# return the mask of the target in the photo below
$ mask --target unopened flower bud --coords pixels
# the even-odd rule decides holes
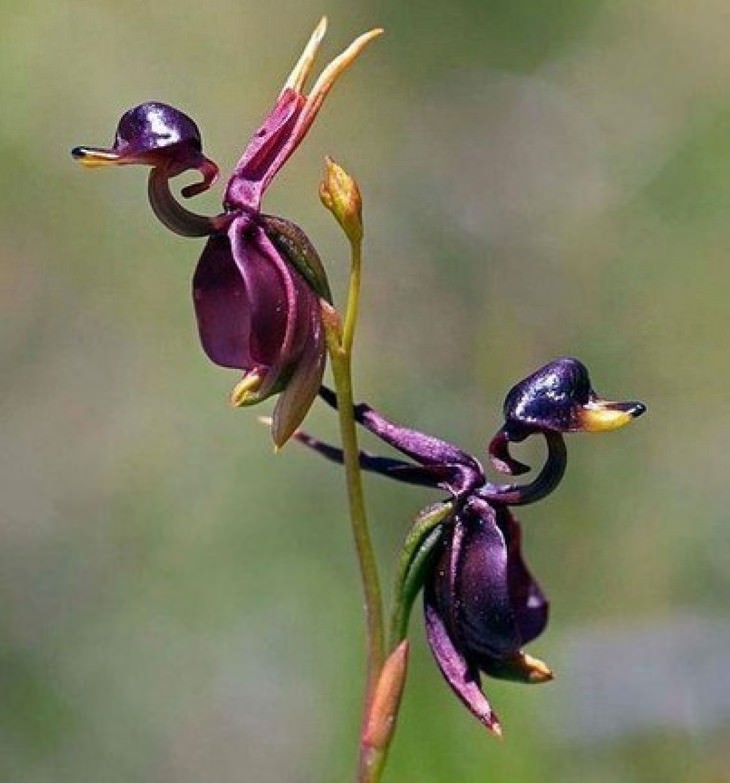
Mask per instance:
[[[327,156],[324,178],[321,183],[319,192],[322,203],[334,216],[351,242],[359,242],[362,238],[363,233],[362,214],[362,201],[360,191],[356,181],[340,166]]]
[[[375,750],[382,750],[387,748],[389,738],[393,730],[406,678],[409,647],[409,641],[404,639],[385,661],[375,692],[363,738],[364,745]]]

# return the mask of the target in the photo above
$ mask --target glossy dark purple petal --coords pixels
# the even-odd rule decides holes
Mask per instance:
[[[193,279],[193,298],[202,347],[210,359],[221,366],[249,370],[254,364],[250,348],[251,322],[251,305],[246,285],[233,258],[228,236],[218,234],[209,238],[197,266]]]
[[[447,682],[457,696],[480,722],[497,734],[501,733],[500,723],[481,688],[479,672],[476,666],[459,648],[451,637],[435,597],[433,586],[427,583],[424,590],[424,608],[426,632],[428,642],[438,666]]]
[[[289,266],[260,226],[246,215],[234,219],[227,235],[216,234],[210,238],[202,255],[194,279],[194,299],[201,340],[207,354],[215,363],[248,371],[256,368],[263,381],[255,393],[262,399],[285,386],[274,412],[272,434],[276,445],[283,445],[299,426],[319,390],[325,363],[325,344],[318,297],[301,275]]]
[[[290,358],[296,323],[296,295],[292,272],[283,261],[262,230],[253,224],[245,216],[234,221],[229,231],[233,256],[247,291],[251,312],[251,331],[249,349],[254,362],[268,366],[279,364],[283,354]]]
[[[193,280],[194,300],[203,348],[213,361],[224,366],[245,370],[255,366],[279,369],[290,361],[306,338],[306,333],[297,332],[297,286],[292,274],[261,229],[251,224],[247,217],[235,219],[227,236],[219,235],[210,238],[202,255]],[[301,318],[306,323],[307,312]]]
[[[520,647],[541,632],[547,620],[547,601],[526,567],[521,555],[519,525],[506,508],[496,508],[476,496],[471,496],[455,516],[450,527],[445,526],[435,563],[424,584],[424,600],[427,636],[437,662],[449,685],[472,712],[485,724],[485,710],[490,707],[480,689],[479,670],[496,677],[526,682],[545,682],[553,677],[545,664],[524,654]]]
[[[442,607],[442,614],[450,611],[452,618],[449,627],[455,639],[462,642],[466,648],[476,653],[500,657],[510,656],[519,650],[521,642],[509,588],[508,573],[508,552],[504,537],[497,525],[495,511],[486,503],[474,500],[457,518],[454,531],[442,558],[443,568],[437,568],[436,593]],[[448,574],[445,580],[441,574]]]
[[[549,603],[541,588],[527,568],[521,552],[521,529],[518,522],[507,508],[503,507],[497,510],[496,522],[503,535],[507,545],[508,559],[508,583],[512,608],[516,617],[521,643],[526,644],[540,635],[546,626],[549,614]]]

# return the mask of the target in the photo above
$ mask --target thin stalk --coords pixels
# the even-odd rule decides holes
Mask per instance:
[[[351,272],[344,329],[335,310],[323,302],[322,309],[328,348],[338,404],[338,413],[351,524],[364,592],[367,635],[367,670],[361,738],[365,736],[368,720],[385,659],[383,608],[379,576],[366,515],[355,420],[353,414],[353,394],[351,368],[352,348],[358,313],[362,253],[360,240],[351,241]],[[378,783],[383,764],[376,764],[361,740],[357,783]]]
[[[351,242],[351,269],[347,305],[342,340],[342,351],[351,360],[353,340],[359,312],[359,294],[361,282],[362,248],[362,240]]]
[[[352,411],[353,399],[349,357],[340,352],[338,357],[330,348],[331,363],[338,400],[338,410],[352,530],[363,584],[368,638],[368,665],[367,690],[368,702],[377,681],[384,657],[383,611],[379,577],[366,516],[359,459],[359,450]]]
[[[369,783],[379,783],[386,764],[390,742],[390,737],[387,745],[384,749],[362,748],[361,774],[366,775],[360,779]]]

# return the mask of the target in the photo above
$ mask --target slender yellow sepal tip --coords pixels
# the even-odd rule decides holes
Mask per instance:
[[[327,156],[325,163],[325,170],[324,177],[320,185],[319,193],[322,204],[331,212],[342,228],[350,242],[359,242],[362,238],[363,233],[362,214],[362,198],[357,182],[340,166]]]
[[[231,392],[229,400],[232,407],[242,407],[259,401],[257,393],[263,383],[263,378],[257,370],[250,370],[236,385]]]
[[[292,134],[301,139],[313,122],[327,94],[337,80],[352,64],[371,41],[378,37],[385,31],[381,28],[376,28],[365,33],[357,38],[339,55],[324,68],[307,97]],[[302,95],[305,82],[309,76],[317,53],[326,29],[326,18],[323,17],[310,39],[285,84],[285,89],[290,88]]]
[[[384,33],[384,28],[375,28],[359,36],[339,55],[332,60],[324,69],[315,83],[308,98],[308,103],[319,104],[339,76],[348,69],[370,42]]]
[[[310,93],[307,100],[308,108],[307,114],[314,115],[317,111],[328,91],[337,79],[354,61],[369,43],[385,31],[381,28],[376,28],[359,36],[339,55],[330,62],[321,73]],[[318,53],[327,30],[327,17],[323,16],[315,28],[299,58],[284,84],[284,90],[291,89],[303,95],[306,82],[311,73]]]
[[[579,424],[582,431],[589,432],[606,432],[618,429],[628,424],[645,412],[646,408],[642,403],[634,402],[611,402],[600,400],[593,400],[583,405],[578,415]]]
[[[326,96],[336,81],[353,63],[370,42],[381,35],[385,31],[380,28],[376,28],[358,37],[339,55],[330,62],[321,73],[307,97],[305,108],[300,118],[300,123],[305,127],[309,126],[318,112]]]
[[[308,42],[284,85],[284,89],[292,89],[297,92],[302,93],[307,79],[311,72],[316,57],[327,30],[327,17],[323,16],[315,28]]]
[[[503,731],[501,723],[495,721],[488,727],[491,733],[498,739],[503,739]]]

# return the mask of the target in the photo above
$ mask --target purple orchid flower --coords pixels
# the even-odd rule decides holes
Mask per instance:
[[[553,674],[543,662],[524,653],[523,646],[537,637],[547,625],[549,605],[547,599],[525,565],[520,549],[521,535],[520,526],[508,509],[472,496],[446,525],[434,565],[424,585],[424,611],[428,641],[441,672],[455,693],[473,714],[492,732],[501,734],[500,723],[481,688],[480,671],[497,678],[533,683],[547,682]]]
[[[537,637],[548,623],[549,601],[525,564],[521,549],[521,528],[508,507],[536,502],[554,490],[564,475],[567,460],[564,433],[618,429],[644,413],[647,408],[640,402],[611,402],[600,399],[592,389],[586,366],[574,358],[561,358],[549,363],[509,390],[504,406],[505,423],[489,444],[489,455],[494,467],[502,473],[519,474],[530,470],[509,454],[509,445],[536,433],[545,437],[548,449],[545,463],[534,480],[526,484],[495,484],[488,481],[478,460],[446,441],[398,425],[365,404],[355,405],[355,419],[374,435],[414,461],[361,453],[360,460],[363,469],[401,481],[444,490],[449,494],[450,513],[438,522],[441,534],[434,539],[432,527],[424,530],[423,544],[430,547],[422,580],[427,639],[444,678],[462,702],[492,733],[501,734],[501,725],[481,687],[480,674],[527,683],[539,683],[553,679],[550,669],[541,661],[525,653],[523,647]],[[296,433],[297,439],[327,458],[341,463],[343,452],[304,433]],[[330,405],[337,406],[334,393],[323,387],[321,395]]]
[[[215,180],[219,168],[202,154],[201,136],[195,123],[181,111],[160,102],[147,102],[123,114],[112,149],[77,147],[71,154],[86,166],[141,164],[151,166],[148,193],[153,211],[170,230],[185,236],[209,236],[193,278],[193,299],[203,350],[215,364],[244,371],[230,398],[235,406],[250,405],[281,392],[273,414],[272,435],[277,448],[284,444],[300,424],[318,392],[325,365],[325,343],[319,298],[331,301],[327,279],[317,253],[301,229],[289,221],[261,213],[261,199],[273,179],[304,138],[331,87],[381,29],[360,36],[326,67],[308,95],[303,90],[326,30],[326,18],[316,28],[268,116],[247,145],[226,186],[223,213],[214,217],[199,216],[180,205],[170,190],[169,179],[191,169],[201,172],[203,180],[181,190],[186,198],[207,190]]]

